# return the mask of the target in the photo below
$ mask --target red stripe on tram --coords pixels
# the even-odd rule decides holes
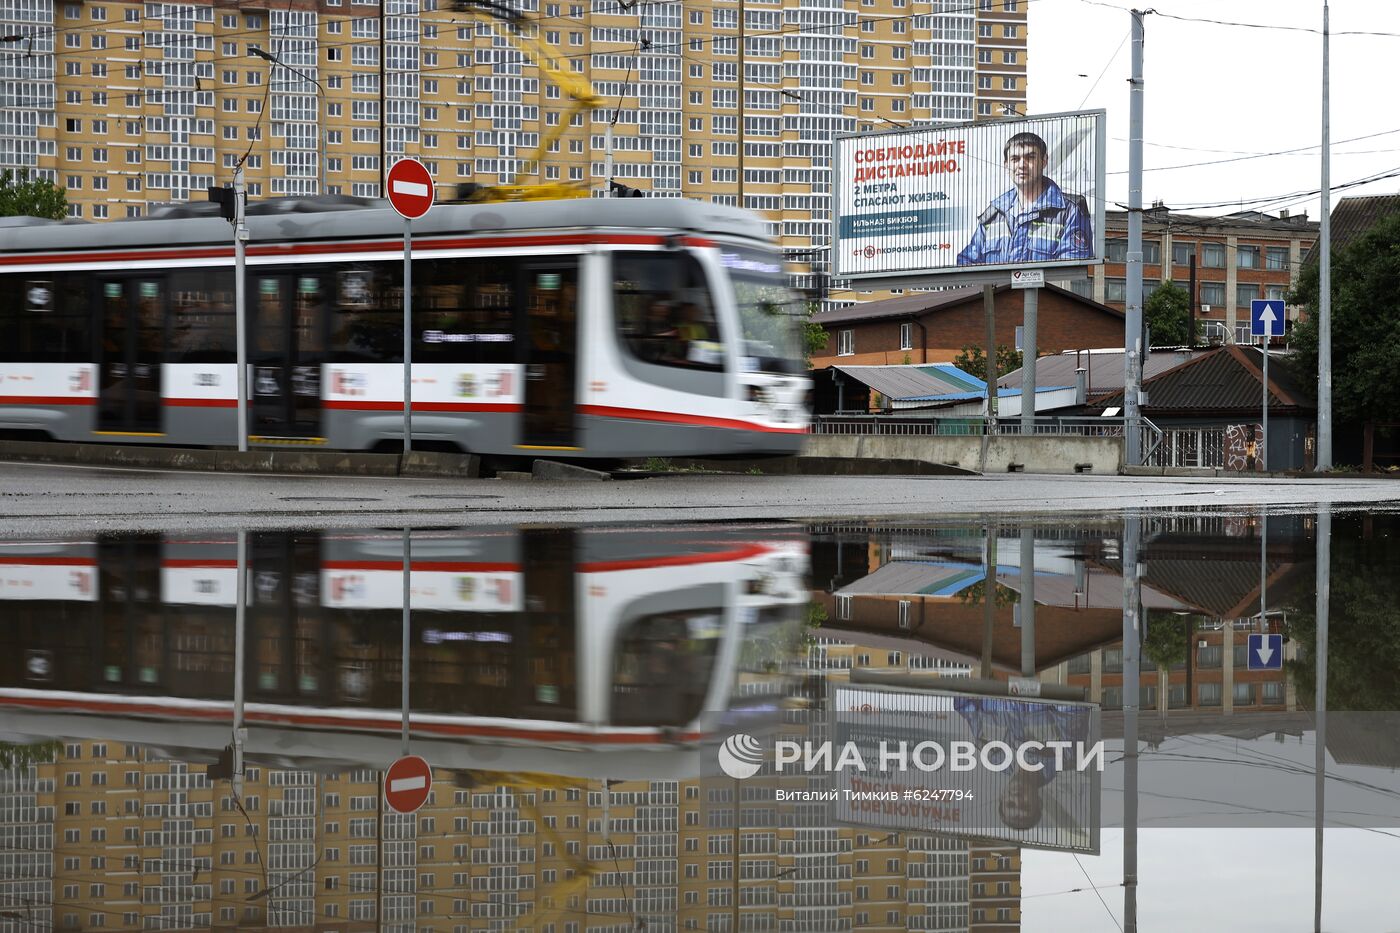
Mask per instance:
[[[7,566],[78,566],[97,567],[96,559],[80,557],[56,556],[30,556],[0,556],[0,565]]]
[[[173,407],[197,407],[220,408],[235,408],[237,404],[237,399],[215,398],[183,398],[167,397],[163,399],[163,404]]]
[[[9,405],[50,405],[73,406],[96,405],[98,400],[94,397],[52,396],[2,395],[0,399],[0,404]]]
[[[581,564],[576,567],[577,572],[594,573],[638,569],[685,566],[742,560],[771,552],[769,547],[758,545],[750,545],[725,551],[675,556],[592,562]]]
[[[778,434],[806,434],[809,430],[805,427],[790,428],[767,426],[741,420],[689,414],[594,405],[582,405],[577,408],[580,414],[657,423],[679,424]]]

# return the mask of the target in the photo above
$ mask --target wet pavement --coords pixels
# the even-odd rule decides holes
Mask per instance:
[[[138,534],[18,528],[0,542],[0,929],[641,930],[1314,930],[1393,930],[1389,873],[1400,837],[1400,611],[1400,514],[1352,504],[1251,507],[1226,483],[1229,503],[1032,515],[1010,481],[980,480],[982,496],[944,517],[695,522],[528,524],[470,513],[449,527],[336,527],[300,513],[295,530],[261,530],[230,519]],[[389,766],[407,754],[427,762],[430,781]],[[1111,499],[1121,488],[1102,477],[1078,488]]]

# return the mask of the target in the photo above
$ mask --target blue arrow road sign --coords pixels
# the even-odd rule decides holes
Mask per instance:
[[[1282,634],[1250,634],[1248,637],[1247,670],[1282,670]]]
[[[1284,332],[1285,311],[1284,306],[1284,301],[1280,299],[1252,299],[1251,304],[1251,335],[1256,336],[1282,336]]]

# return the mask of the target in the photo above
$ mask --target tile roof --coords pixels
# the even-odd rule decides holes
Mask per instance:
[[[1393,195],[1342,197],[1330,214],[1330,239],[1333,251],[1343,247],[1363,235],[1380,220],[1400,212],[1400,194]],[[1317,253],[1316,244],[1305,257],[1305,262],[1312,261]]]

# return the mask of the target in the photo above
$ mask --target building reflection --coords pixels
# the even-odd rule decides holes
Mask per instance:
[[[435,765],[435,789],[423,809],[409,817],[382,809],[382,769],[399,754],[403,553],[398,534],[301,533],[249,535],[244,653],[248,765],[239,795],[221,776],[219,757],[230,740],[237,589],[232,537],[159,537],[0,545],[0,592],[5,600],[0,673],[4,753],[35,756],[0,775],[0,928],[601,931],[668,930],[1020,930],[1023,850],[1012,844],[930,831],[821,822],[822,811],[776,807],[756,783],[712,779],[713,749],[699,739],[744,730],[819,741],[831,737],[833,688],[894,673],[947,691],[975,676],[1070,688],[1101,707],[1109,744],[1135,734],[1147,750],[1183,736],[1301,736],[1313,727],[1309,691],[1294,688],[1299,664],[1316,661],[1316,648],[1286,639],[1284,671],[1252,671],[1241,650],[1249,632],[1286,630],[1313,597],[1314,519],[1270,516],[1266,542],[1258,517],[1140,516],[1133,550],[1120,519],[1014,522],[570,531],[487,529],[413,533],[409,675],[413,751]],[[1394,732],[1383,723],[1332,718],[1325,744],[1337,761],[1394,767]],[[1124,704],[1125,562],[1139,566],[1143,637],[1136,703]],[[806,776],[784,779],[784,786],[827,787]]]

